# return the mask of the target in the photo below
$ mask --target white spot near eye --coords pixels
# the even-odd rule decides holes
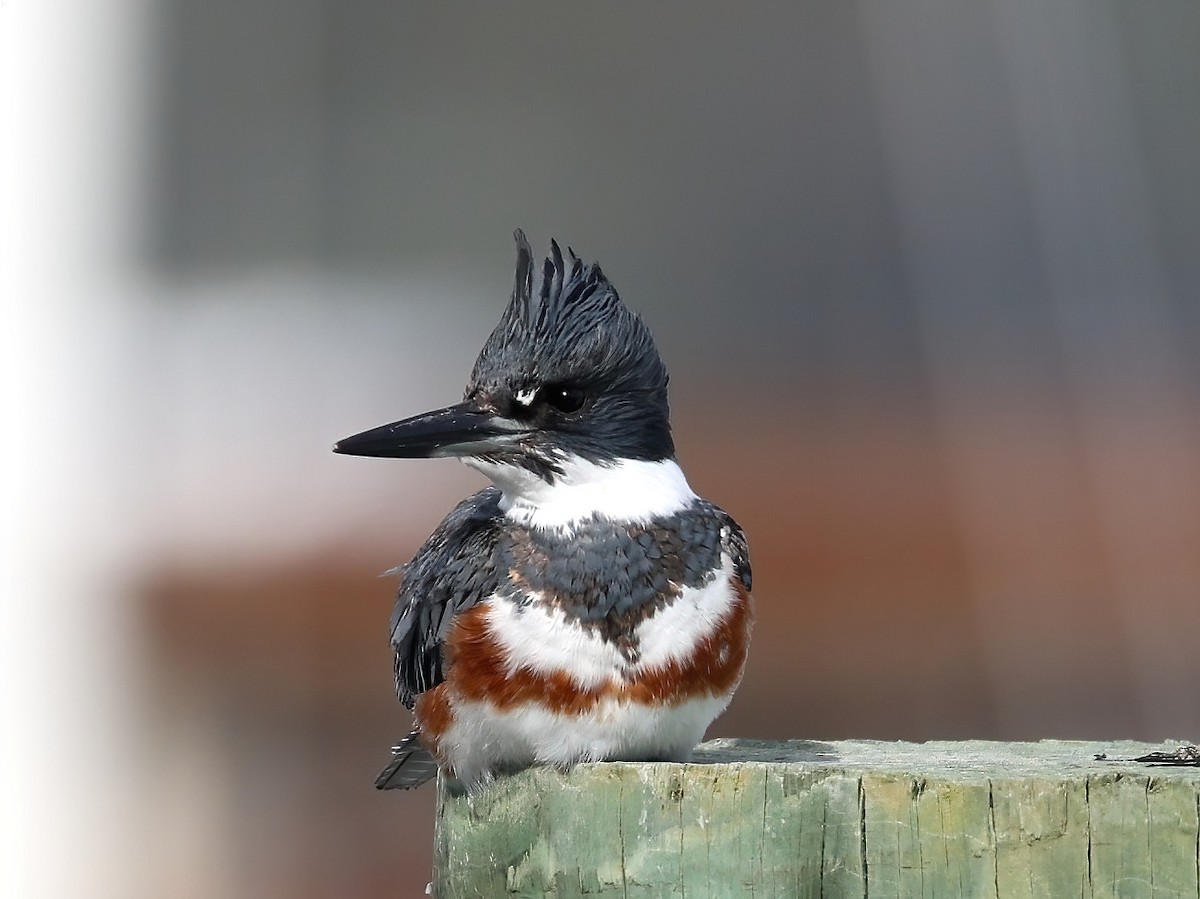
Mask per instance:
[[[514,398],[520,404],[527,407],[531,406],[538,390],[534,388],[526,388],[516,393]]]

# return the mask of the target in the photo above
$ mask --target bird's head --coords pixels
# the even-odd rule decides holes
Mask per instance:
[[[458,457],[487,474],[502,487],[514,488],[535,481],[553,484],[578,463],[604,468],[626,461],[657,462],[674,458],[667,394],[668,375],[648,328],[622,301],[597,264],[586,265],[569,250],[566,261],[556,241],[539,270],[523,232],[516,231],[517,260],[515,284],[511,300],[476,360],[462,403],[366,431],[337,443],[334,451],[353,455],[403,457]]]

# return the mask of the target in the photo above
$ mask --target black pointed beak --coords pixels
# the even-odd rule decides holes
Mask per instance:
[[[495,450],[511,444],[527,430],[520,423],[480,409],[469,402],[455,405],[368,430],[337,442],[332,449],[335,453],[374,457],[417,458],[476,455]]]

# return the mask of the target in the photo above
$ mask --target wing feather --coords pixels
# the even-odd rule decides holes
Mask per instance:
[[[447,516],[404,569],[391,620],[391,639],[395,652],[395,673],[397,694],[403,704],[412,709],[416,696],[443,682],[442,649],[454,616],[494,594],[499,586],[502,574],[495,564],[495,548],[498,532],[500,490],[490,487],[463,501]]]
[[[718,507],[713,506],[722,523],[722,549],[732,557],[735,572],[748,592],[752,589],[752,572],[748,542],[744,532],[734,519]]]

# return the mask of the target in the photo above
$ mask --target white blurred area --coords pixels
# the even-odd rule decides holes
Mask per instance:
[[[156,708],[136,583],[149,567],[252,564],[292,558],[357,532],[399,495],[415,505],[448,501],[474,480],[450,465],[440,486],[414,468],[345,467],[330,481],[329,447],[336,438],[415,411],[445,386],[444,371],[466,372],[472,357],[451,358],[440,347],[447,333],[486,326],[468,320],[456,298],[479,285],[388,281],[322,271],[302,262],[198,278],[170,278],[145,264],[151,142],[147,119],[156,98],[152,48],[157,6],[137,0],[102,0],[83,5],[0,3],[2,271],[3,471],[2,643],[3,747],[0,751],[0,893],[7,897],[250,895],[228,866],[234,851],[228,829],[240,811],[204,713],[166,729]],[[391,511],[397,531],[378,542],[404,536],[404,516]]]
[[[653,328],[669,367],[679,455],[696,489],[731,510],[751,536],[760,622],[747,678],[716,734],[758,737],[1200,739],[1200,264],[1200,198],[1195,5],[1057,2],[862,2],[788,8],[643,5],[412,6],[363,0],[96,0],[82,5],[0,0],[0,388],[3,392],[0,515],[0,894],[6,897],[410,896],[428,880],[432,794],[377,796],[370,781],[407,719],[392,700],[385,628],[393,583],[375,576],[403,559],[479,477],[452,462],[402,463],[331,456],[334,439],[455,400],[510,288],[511,228],[523,226],[538,247],[553,234],[602,265]]]
[[[138,171],[144,157],[146,5],[127,2],[99,2],[86,7],[19,3],[0,5],[0,78],[3,149],[0,165],[4,403],[2,653],[3,720],[0,889],[6,896],[130,895],[139,889],[140,867],[129,852],[131,832],[146,833],[147,799],[138,772],[141,705],[138,699],[139,645],[123,583],[138,536],[136,517],[116,513],[136,478],[114,420],[128,419],[125,361],[146,288],[134,258],[144,186]]]

